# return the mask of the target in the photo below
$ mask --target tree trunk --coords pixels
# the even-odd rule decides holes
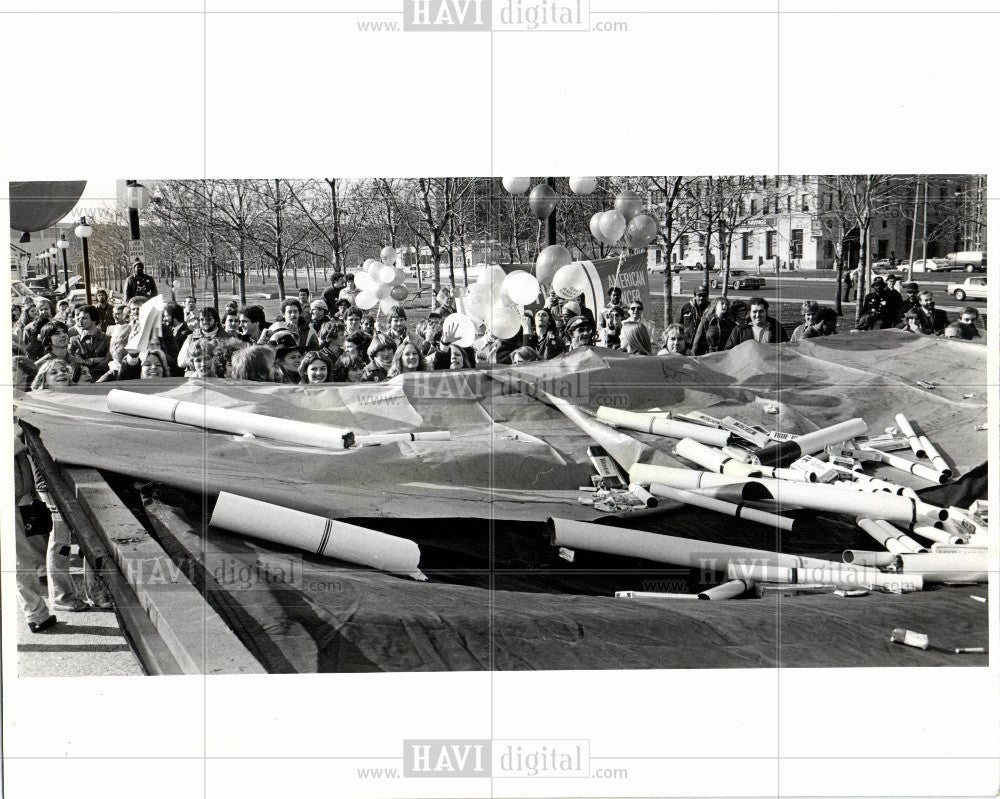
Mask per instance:
[[[837,271],[837,286],[835,302],[835,312],[838,317],[842,317],[843,313],[842,300],[844,279],[844,268],[843,257],[835,258]]]
[[[245,245],[242,235],[239,240],[238,263],[238,287],[240,306],[246,305],[246,290]]]
[[[673,240],[672,236],[673,224],[672,214],[668,213],[665,222],[665,239],[667,246],[667,250],[664,255],[665,261],[664,277],[665,297],[665,328],[672,322],[673,312],[672,271],[672,264],[671,260],[673,245]]]
[[[219,306],[219,296],[218,275],[217,266],[213,250],[210,249],[209,257],[210,261],[210,266],[212,289],[213,304],[217,311]]]

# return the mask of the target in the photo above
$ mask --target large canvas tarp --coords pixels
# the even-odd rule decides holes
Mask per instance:
[[[600,403],[635,409],[699,410],[793,432],[804,432],[860,415],[878,433],[901,411],[920,424],[963,479],[950,486],[925,489],[931,502],[962,505],[985,494],[986,433],[977,429],[986,419],[985,347],[888,331],[767,348],[750,342],[733,351],[702,358],[633,358],[595,348],[548,362],[483,372],[409,375],[378,385],[294,387],[211,381],[136,381],[120,387],[373,432],[449,429],[452,441],[397,444],[330,452],[108,414],[105,385],[25,396],[21,408],[58,461],[95,467],[178,489],[147,487],[133,504],[170,523],[174,558],[198,568],[205,594],[229,609],[227,616],[270,671],[630,668],[787,666],[984,665],[986,656],[914,651],[887,643],[893,626],[919,630],[944,647],[986,644],[987,609],[969,598],[969,587],[942,587],[915,595],[877,595],[851,600],[826,595],[727,602],[631,602],[612,598],[615,590],[691,591],[719,577],[632,559],[578,552],[570,564],[549,544],[544,519],[563,516],[746,546],[834,557],[845,547],[878,548],[847,519],[819,516],[793,535],[684,508],[647,518],[609,519],[576,501],[592,470],[585,451],[594,441],[537,396],[538,387],[593,411]],[[214,496],[221,489],[348,520],[418,541],[426,583],[322,559],[207,528]],[[642,460],[675,464],[671,440],[634,434]],[[765,403],[778,405],[779,415],[765,413]]]

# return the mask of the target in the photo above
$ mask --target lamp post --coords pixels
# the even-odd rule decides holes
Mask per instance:
[[[126,180],[126,186],[130,239],[134,242],[140,242],[139,211],[143,210],[149,205],[149,193],[146,187],[134,180]],[[133,251],[138,260],[144,260],[144,254],[140,245],[136,245]]]
[[[88,240],[93,231],[92,227],[87,223],[86,217],[81,217],[80,223],[75,229],[75,235],[82,240],[84,264],[84,275],[86,295],[86,301],[88,305],[92,305],[91,284],[91,274],[89,260]]]
[[[69,283],[67,250],[69,247],[69,243],[64,232],[62,233],[59,239],[56,243],[56,247],[62,252],[62,260],[64,276],[67,294],[70,289]]]
[[[48,254],[50,259],[49,263],[51,264],[53,281],[53,285],[56,286],[58,282],[58,262],[57,258],[59,250],[53,245],[49,247]]]

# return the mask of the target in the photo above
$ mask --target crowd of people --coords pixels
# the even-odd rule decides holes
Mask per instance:
[[[620,289],[611,288],[599,319],[580,297],[564,301],[552,293],[541,309],[524,315],[521,330],[506,340],[490,335],[483,324],[476,340],[467,346],[457,325],[443,323],[457,306],[446,289],[436,296],[427,318],[411,326],[401,305],[378,317],[355,306],[356,291],[352,275],[335,274],[323,295],[312,300],[306,287],[281,302],[278,319],[268,320],[262,305],[229,303],[220,312],[211,306],[199,308],[195,297],[165,303],[158,328],[136,345],[141,310],[156,282],[142,274],[138,264],[123,302],[110,304],[106,290],[97,290],[95,304],[72,308],[64,300],[54,308],[45,300],[15,308],[14,331],[15,386],[23,390],[78,384],[170,376],[219,377],[295,384],[377,382],[404,373],[547,360],[584,346],[598,345],[636,355],[700,355],[730,349],[750,340],[770,344],[836,334],[839,320],[834,310],[810,300],[802,304],[802,322],[790,334],[770,313],[767,299],[731,300],[721,295],[711,304],[707,287],[701,286],[655,342],[640,300],[623,303]],[[977,309],[967,306],[953,323],[934,303],[933,295],[915,283],[877,276],[863,299],[857,328],[867,330],[897,327],[918,334],[973,339],[979,337]]]

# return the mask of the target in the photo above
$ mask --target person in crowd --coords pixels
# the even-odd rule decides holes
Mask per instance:
[[[177,361],[180,351],[191,332],[184,319],[184,313],[182,308],[178,303],[170,302],[165,305],[161,320],[160,343],[168,359],[168,374],[172,376],[183,376],[183,370],[177,366]]]
[[[140,354],[141,365],[139,379],[151,379],[170,376],[168,357],[164,351],[159,349],[149,349]]]
[[[905,294],[902,300],[900,311],[901,316],[905,316],[907,312],[919,305],[919,284],[911,281],[903,284],[902,288]]]
[[[331,382],[334,370],[334,365],[327,353],[321,350],[315,350],[306,353],[303,357],[298,368],[301,383],[310,384],[315,384]]]
[[[814,336],[813,327],[815,317],[820,307],[816,301],[812,300],[806,300],[802,305],[803,323],[795,328],[790,338],[791,341],[797,341]]]
[[[368,314],[364,314],[360,322],[361,330],[370,337],[374,337],[376,330],[376,322],[375,317],[369,313]]]
[[[644,307],[642,301],[637,299],[630,302],[628,308],[628,315],[625,320],[643,324],[645,327],[645,322],[643,319]]]
[[[22,309],[19,317],[12,329],[12,340],[17,351],[27,356],[29,355],[26,337],[27,331],[30,327],[38,318],[37,308],[33,303],[27,302]]]
[[[525,337],[523,341],[524,345],[532,347],[538,352],[542,360],[548,360],[555,357],[565,351],[566,347],[555,328],[551,312],[544,307],[534,313],[534,332]]]
[[[612,286],[608,290],[606,303],[601,315],[600,326],[602,330],[607,327],[609,314],[614,310],[619,311],[624,319],[626,311],[622,303],[622,291],[620,287]]]
[[[755,340],[761,343],[779,343],[787,341],[787,336],[779,323],[768,314],[769,304],[763,297],[752,297],[749,302],[749,325],[735,327],[727,343],[726,349],[731,349],[748,340]]]
[[[69,351],[70,337],[66,325],[60,321],[52,320],[41,329],[38,335],[38,339],[42,345],[44,353],[35,363],[39,367],[47,360],[57,359],[68,363],[72,366],[82,364],[81,360]]]
[[[475,369],[475,357],[471,349],[467,347],[463,347],[456,344],[449,345],[450,361],[450,370]]]
[[[31,359],[23,355],[14,355],[12,359],[13,383],[14,390],[25,392],[29,391],[38,370]]]
[[[191,349],[197,341],[207,340],[212,341],[213,345],[222,343],[220,339],[229,338],[222,332],[218,314],[215,308],[211,306],[206,306],[198,313],[198,328],[189,335],[180,349],[177,359],[177,366],[182,369],[186,377],[200,376],[192,361]],[[210,348],[214,352],[215,346]]]
[[[330,382],[342,383],[359,381],[366,364],[354,345],[350,345],[334,363]]]
[[[76,325],[81,334],[71,338],[68,349],[69,353],[87,367],[94,378],[98,378],[107,371],[110,358],[110,339],[98,327],[99,312],[96,307],[86,305],[79,308],[76,315]]]
[[[238,311],[234,309],[229,311],[228,308],[222,317],[221,325],[222,327],[222,333],[226,336],[232,338],[241,338],[239,330],[239,318]]]
[[[888,308],[886,310],[885,317],[888,321],[887,327],[895,327],[901,322],[903,313],[903,304],[902,279],[897,275],[888,275],[886,278],[886,300]]]
[[[432,309],[436,311],[444,318],[457,311],[455,300],[450,289],[446,286],[443,287],[438,287],[434,297]]]
[[[276,363],[282,375],[282,383],[297,384],[301,381],[298,369],[306,348],[300,345],[291,331],[281,331],[275,335],[268,341],[268,345],[274,348],[276,352]]]
[[[872,280],[870,291],[863,297],[861,314],[857,326],[858,330],[873,330],[889,328],[892,324],[892,319],[898,314],[898,308],[894,307],[884,280],[881,276],[875,276]]]
[[[322,297],[329,309],[334,307],[342,291],[347,284],[344,274],[338,271],[334,271],[330,276],[330,286],[324,290]]]
[[[511,355],[511,364],[517,364],[534,362],[540,360],[538,352],[533,348],[529,346],[522,346],[515,350]]]
[[[919,305],[912,310],[916,311],[919,328],[919,332],[926,335],[938,335],[943,333],[949,322],[947,313],[936,308],[932,292],[925,290],[918,294]]]
[[[664,345],[657,353],[657,355],[669,355],[673,354],[682,355],[687,355],[687,342],[684,328],[679,324],[675,323],[668,326],[664,332]]]
[[[263,308],[258,305],[247,305],[240,309],[237,319],[239,336],[247,343],[254,344],[258,342],[264,330],[267,326],[265,314]]]
[[[309,304],[309,315],[310,313],[309,325],[311,329],[316,335],[319,340],[320,332],[324,324],[330,321],[329,307],[325,301],[321,299],[316,299]]]
[[[407,338],[407,318],[403,307],[396,305],[390,313],[388,319],[388,326],[384,335],[393,340],[396,347],[402,344]]]
[[[569,322],[576,317],[581,315],[581,306],[576,300],[569,300],[564,302],[561,306],[558,318],[559,325],[564,342],[568,344],[568,334],[567,329]]]
[[[214,369],[215,375],[219,377],[229,377],[232,356],[238,351],[250,346],[240,338],[236,337],[220,337],[217,341],[213,355]]]
[[[397,346],[392,339],[382,334],[378,334],[372,338],[368,351],[369,362],[363,371],[360,378],[361,382],[379,382],[387,378],[389,368],[391,368]]]
[[[678,312],[676,322],[680,324],[689,346],[693,344],[697,329],[708,308],[708,287],[702,284],[692,293],[692,299],[683,305]]]
[[[137,261],[133,264],[132,271],[132,275],[126,280],[125,287],[125,299],[129,300],[135,297],[140,296],[148,299],[158,294],[158,289],[155,280],[145,273],[144,265],[141,261]]]
[[[631,321],[624,321],[621,327],[620,336],[620,343],[622,351],[635,355],[652,355],[652,346],[648,329],[643,323]]]
[[[371,335],[365,332],[362,328],[362,319],[364,315],[360,308],[353,307],[345,312],[345,341],[352,343],[356,346],[358,351],[363,357],[367,357],[367,349],[371,342]]]
[[[215,371],[214,353],[218,343],[218,337],[201,337],[197,338],[193,336],[184,344],[188,349],[186,361],[185,375],[190,378],[213,378],[218,376]],[[202,315],[207,310],[215,310],[207,308],[202,310]]]
[[[319,342],[319,351],[325,354],[332,364],[336,362],[344,352],[345,340],[344,334],[345,330],[344,325],[338,319],[327,319],[318,332]]]
[[[344,282],[338,293],[336,298],[338,302],[345,301],[349,307],[353,304],[355,299],[359,293],[355,285],[355,275],[352,273],[346,273],[344,276]]]
[[[621,345],[621,330],[625,317],[625,309],[619,305],[608,308],[602,316],[603,325],[602,334],[602,342],[603,346],[613,349],[618,349]]]
[[[94,382],[93,376],[87,366],[80,364],[72,365],[71,385],[90,384]]]
[[[22,344],[25,354],[33,360],[40,358],[45,353],[45,348],[39,337],[41,330],[52,321],[52,305],[46,300],[39,300],[36,305],[36,316],[30,323],[25,326],[22,337]]]
[[[422,356],[426,357],[434,350],[440,348],[443,328],[443,318],[438,311],[431,311],[428,315],[422,331],[420,331],[420,335],[421,341],[420,348]]]
[[[310,289],[304,286],[299,288],[297,293],[300,306],[304,309],[310,307]]]
[[[693,355],[700,355],[723,350],[737,323],[731,312],[731,306],[727,297],[718,297],[712,309],[706,311],[696,329],[690,350]]]
[[[54,320],[59,321],[66,325],[68,329],[73,323],[73,319],[70,313],[70,302],[66,299],[57,301],[56,312]]]
[[[981,337],[978,328],[979,312],[975,307],[967,306],[961,310],[959,320],[956,324],[959,326],[960,338],[969,340]]]
[[[231,357],[228,376],[234,379],[268,383],[281,382],[282,377],[275,363],[276,354],[274,349],[266,345],[252,344],[233,353]]]
[[[21,303],[12,300],[11,311],[11,322],[12,326],[16,324],[20,316],[22,309]]]
[[[353,307],[354,307],[350,301],[345,299],[338,299],[331,310],[332,315],[340,321],[344,322],[346,318],[346,313]]]
[[[115,324],[112,305],[109,302],[109,296],[107,291],[102,288],[95,291],[95,304],[94,306],[98,313],[96,325],[104,333],[110,325]]]
[[[388,372],[388,378],[401,374],[413,372],[424,371],[424,366],[423,359],[418,348],[412,341],[404,340],[397,348],[393,356],[392,362]]]
[[[582,315],[578,315],[573,317],[566,327],[566,336],[569,344],[568,348],[570,352],[592,345],[595,330],[592,322],[586,317]]]
[[[836,313],[831,307],[819,306],[811,313],[809,325],[800,325],[793,333],[791,340],[796,341],[812,338],[832,335],[837,332],[838,320]]]
[[[51,358],[38,365],[36,374],[31,385],[31,392],[55,387],[65,387],[71,385],[72,375],[72,366],[65,361],[57,358]]]

